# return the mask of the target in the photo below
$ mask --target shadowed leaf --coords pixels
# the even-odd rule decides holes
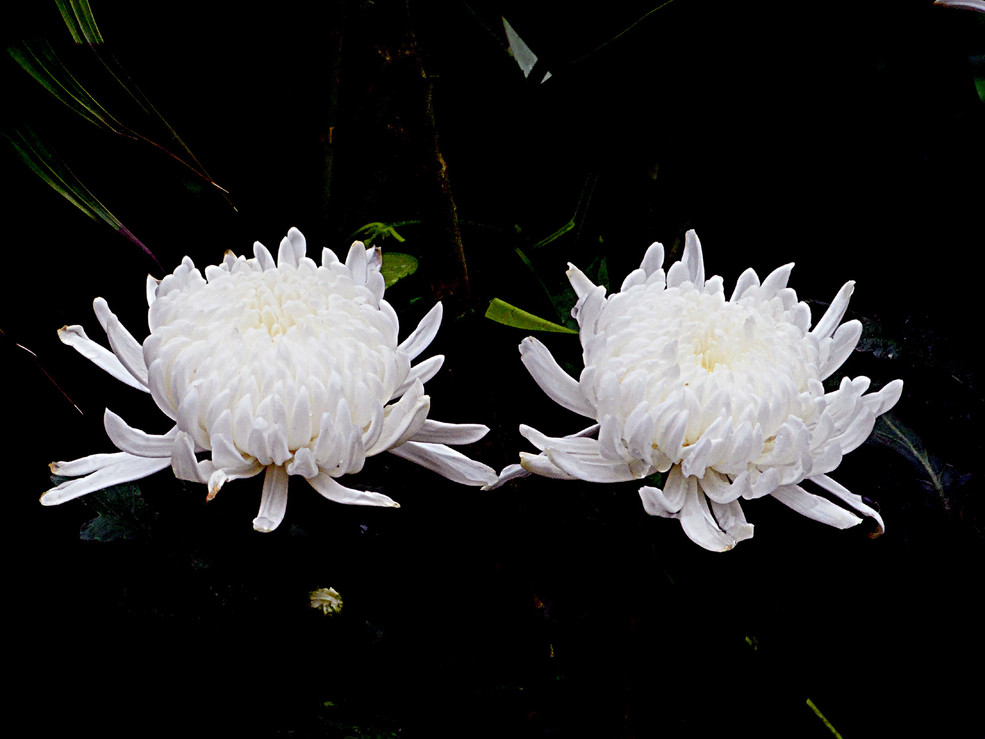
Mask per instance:
[[[106,542],[121,540],[132,540],[145,537],[148,533],[148,517],[150,513],[138,487],[131,483],[111,487],[86,497],[87,505],[97,511],[97,515],[82,527],[79,537],[84,540]],[[53,477],[53,480],[59,481],[65,478]]]
[[[939,495],[944,496],[949,489],[967,479],[967,475],[962,475],[928,451],[920,437],[890,413],[885,413],[877,419],[872,435],[872,440],[897,452],[921,472],[923,483]]]

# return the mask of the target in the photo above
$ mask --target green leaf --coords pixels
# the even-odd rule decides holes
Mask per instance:
[[[527,330],[574,334],[578,333],[577,331],[544,319],[514,306],[497,298],[491,301],[484,317],[502,324],[513,327]]]
[[[399,280],[415,273],[418,267],[418,260],[413,256],[408,254],[397,252],[383,252],[381,272],[384,278],[386,288],[390,287]]]

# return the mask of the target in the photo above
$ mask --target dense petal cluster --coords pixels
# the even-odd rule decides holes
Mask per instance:
[[[647,513],[679,519],[688,537],[708,550],[725,551],[753,534],[738,500],[771,496],[808,517],[842,529],[860,523],[861,517],[800,485],[806,480],[883,526],[879,513],[827,475],[870,434],[877,416],[892,408],[902,393],[899,379],[870,394],[868,378],[843,378],[837,388],[827,393],[821,383],[839,368],[857,344],[862,326],[855,320],[841,324],[855,283],[846,283],[812,330],[810,309],[787,284],[793,264],[781,266],[761,281],[752,269],[745,270],[727,299],[719,275],[706,279],[700,244],[694,232],[689,230],[682,259],[663,271],[664,248],[657,242],[648,249],[640,267],[628,275],[618,292],[609,296],[572,265],[567,274],[579,300],[571,313],[579,325],[585,367],[578,381],[565,373],[540,341],[527,337],[520,346],[522,361],[541,388],[560,405],[592,420],[592,425],[566,438],[549,437],[526,425],[520,431],[541,453],[521,453],[521,464],[504,469],[498,484],[529,472],[555,478],[605,482],[637,480],[658,472],[667,474],[662,489],[646,484],[638,490]]]
[[[442,316],[438,303],[403,342],[398,343],[398,318],[385,300],[380,251],[354,242],[344,263],[325,248],[320,266],[306,256],[306,240],[295,228],[280,243],[277,259],[258,241],[251,259],[227,253],[223,262],[199,271],[188,257],[161,282],[148,278],[149,335],[141,345],[122,325],[101,297],[94,301],[96,315],[109,340],[110,350],[88,338],[81,326],[68,326],[58,332],[62,340],[124,383],[150,394],[157,407],[176,424],[164,435],[152,435],[131,427],[108,408],[103,419],[108,436],[120,451],[52,464],[53,473],[73,478],[44,493],[40,501],[51,506],[112,485],[141,478],[170,466],[178,478],[207,484],[211,499],[227,481],[265,473],[261,506],[253,527],[264,532],[276,528],[285,515],[289,476],[302,476],[322,496],[341,503],[398,506],[387,495],[344,487],[337,478],[361,470],[367,457],[386,451],[426,467],[454,481],[479,487],[495,479],[494,471],[446,445],[475,442],[489,431],[484,425],[443,423],[427,418],[431,402],[422,385],[442,366],[441,355],[410,365],[435,337]]]

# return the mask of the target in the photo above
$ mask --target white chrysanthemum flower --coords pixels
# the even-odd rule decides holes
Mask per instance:
[[[430,402],[422,385],[441,368],[441,355],[410,365],[437,333],[442,314],[439,302],[403,342],[398,343],[398,316],[385,300],[380,251],[355,241],[342,264],[331,250],[323,249],[321,267],[307,256],[304,236],[293,227],[280,245],[277,260],[257,241],[252,260],[227,252],[222,265],[206,267],[204,277],[189,258],[160,282],[148,277],[149,335],[141,346],[99,297],[94,302],[95,313],[109,340],[111,351],[88,338],[80,325],[60,329],[60,339],[124,383],[147,393],[176,425],[164,435],[152,435],[131,427],[108,408],[103,419],[108,436],[120,451],[51,464],[53,473],[74,478],[44,493],[41,503],[58,504],[113,485],[139,479],[170,466],[179,479],[208,484],[209,499],[229,480],[265,473],[260,510],[253,527],[261,531],[275,530],[285,515],[289,476],[302,476],[320,495],[340,503],[397,507],[397,503],[383,494],[344,487],[337,478],[360,471],[367,457],[387,451],[465,485],[485,485],[495,479],[495,471],[446,446],[477,441],[489,431],[483,425],[442,423],[427,418]]]
[[[543,344],[531,336],[520,345],[522,361],[540,387],[561,406],[592,420],[593,425],[568,437],[553,439],[524,424],[519,430],[541,453],[521,453],[521,465],[512,465],[502,472],[497,484],[531,472],[548,477],[599,482],[631,481],[659,472],[668,473],[662,490],[645,484],[639,492],[648,514],[680,519],[685,534],[708,550],[725,551],[753,534],[738,501],[769,495],[810,518],[841,528],[859,524],[861,517],[800,486],[806,480],[884,526],[880,514],[827,475],[871,433],[876,417],[891,408],[902,394],[899,379],[868,395],[869,378],[843,379],[837,390],[826,392],[821,384],[846,360],[860,338],[861,324],[854,320],[840,325],[855,284],[846,283],[812,330],[810,310],[787,284],[793,264],[780,267],[761,282],[752,268],[742,273],[729,299],[724,296],[722,277],[706,279],[698,236],[689,230],[682,259],[663,271],[664,248],[657,242],[648,249],[642,263],[609,298],[572,264],[567,274],[579,300],[572,312],[579,325],[585,367],[578,382],[563,371]]]

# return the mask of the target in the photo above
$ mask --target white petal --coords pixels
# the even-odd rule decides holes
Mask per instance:
[[[82,327],[77,324],[59,329],[58,336],[63,343],[79,352],[83,356],[117,379],[134,388],[149,393],[148,385],[136,379],[132,373],[128,371],[115,354],[89,338]]]
[[[901,397],[903,386],[903,381],[897,379],[888,383],[876,393],[869,394],[862,399],[865,404],[876,416],[881,415],[892,409],[897,403]]]
[[[430,407],[430,397],[423,394],[423,386],[420,382],[407,394],[396,403],[387,407],[383,428],[375,444],[365,452],[367,456],[371,456],[401,444],[411,438],[420,430],[424,423]]]
[[[753,537],[754,527],[746,521],[744,514],[738,501],[733,501],[727,504],[720,504],[711,499],[711,509],[716,521],[723,531],[737,543]]]
[[[829,338],[834,334],[846,312],[854,289],[855,281],[849,281],[842,286],[825,313],[810,332],[819,339]]]
[[[589,482],[623,482],[641,478],[649,474],[649,466],[641,467],[624,462],[613,462],[597,457],[591,457],[572,454],[549,448],[545,453],[554,465],[570,475]]]
[[[578,268],[569,262],[566,275],[578,298],[581,299],[588,294],[596,289],[596,285]]]
[[[433,340],[440,326],[442,315],[442,304],[439,302],[427,313],[415,329],[398,347],[398,351],[402,351],[408,358],[413,359],[421,353]]]
[[[306,248],[306,241],[303,235],[297,228],[292,227],[288,232],[287,236],[281,241],[278,254],[278,266],[289,265],[296,268],[299,264],[301,259],[305,256]]]
[[[666,518],[676,518],[681,506],[675,507],[676,503],[669,500],[662,490],[658,488],[650,486],[642,486],[638,491],[641,498],[644,509],[646,513],[652,516],[658,516]],[[683,500],[679,502],[683,505]]]
[[[114,462],[98,469],[87,476],[64,482],[44,493],[41,497],[41,503],[46,506],[57,505],[89,493],[99,491],[112,486],[141,479],[167,467],[171,459],[145,458],[122,453]],[[71,463],[61,463],[62,470],[71,468]]]
[[[152,435],[130,426],[119,416],[107,408],[104,414],[104,427],[110,439],[116,447],[125,452],[141,457],[170,458],[172,445],[179,428],[174,427],[164,435]]]
[[[874,535],[881,535],[885,530],[885,525],[880,513],[864,502],[861,496],[852,493],[846,488],[826,475],[818,475],[808,478],[813,482],[850,505],[859,512],[874,519],[877,523],[878,529]]]
[[[253,522],[254,529],[263,533],[271,532],[279,526],[286,514],[289,477],[283,467],[271,465],[267,468],[262,491],[260,508],[257,516]]]
[[[267,271],[276,269],[276,265],[270,252],[263,244],[258,241],[254,242],[254,252],[257,263],[262,271]]]
[[[69,461],[53,461],[49,466],[54,475],[69,477],[76,477],[89,474],[96,471],[115,464],[133,456],[125,452],[117,452],[113,453],[99,453]]]
[[[535,381],[549,397],[563,407],[588,418],[595,418],[595,409],[590,406],[582,394],[579,384],[559,366],[544,344],[534,337],[527,337],[520,345],[521,360]]]
[[[161,281],[148,274],[146,281],[146,297],[148,306],[152,306],[156,299],[157,289]]]
[[[584,455],[600,456],[600,446],[597,440],[582,436],[550,437],[529,426],[521,424],[519,430],[521,435],[542,451],[549,448],[565,452]]]
[[[182,431],[178,431],[172,447],[171,464],[175,476],[179,479],[195,482],[207,483],[210,477],[215,472],[215,467],[211,460],[198,461],[195,455],[195,446],[192,436]]]
[[[857,344],[861,335],[862,329],[861,323],[855,319],[841,325],[835,332],[832,338],[829,353],[827,359],[819,368],[820,379],[825,379],[840,367],[852,352]]]
[[[444,355],[435,355],[420,362],[411,368],[403,382],[394,392],[389,400],[399,397],[408,391],[411,386],[418,380],[423,383],[427,382],[435,376],[440,369],[445,359]]]
[[[142,348],[140,344],[126,329],[118,319],[110,310],[105,300],[97,297],[94,301],[94,308],[97,318],[105,331],[112,349],[123,365],[139,383],[146,386],[148,378],[147,367],[144,361]]]
[[[686,499],[679,515],[682,527],[686,535],[693,541],[709,551],[721,552],[730,550],[735,546],[736,540],[721,529],[709,510],[707,498],[699,489],[696,478],[686,478],[688,482],[688,487]]]
[[[659,242],[654,242],[648,248],[641,263],[641,268],[648,277],[661,270],[665,256],[663,245]]]
[[[793,263],[789,263],[776,269],[767,276],[763,281],[760,287],[758,296],[760,300],[768,300],[785,288],[794,265]]]
[[[445,445],[408,441],[397,447],[387,450],[392,454],[431,470],[457,483],[475,486],[492,485],[498,477],[494,470],[486,465],[468,458],[463,454]]]
[[[384,494],[370,491],[363,491],[346,487],[342,485],[329,475],[322,473],[307,480],[316,491],[329,500],[343,504],[377,506],[399,508],[399,504]]]
[[[512,464],[504,468],[494,482],[490,484],[484,485],[481,489],[485,491],[496,489],[513,480],[528,476],[532,473],[520,464]]]
[[[356,240],[351,246],[346,257],[345,264],[352,274],[353,280],[358,284],[365,284],[368,272],[368,264],[365,244]]]
[[[704,287],[705,279],[705,275],[702,252],[700,242],[695,231],[693,229],[686,231],[684,252],[681,260],[687,268],[690,281],[699,289]]]
[[[759,289],[760,281],[756,272],[751,268],[747,268],[740,276],[737,281],[729,301],[734,302],[738,301],[751,290]]]
[[[415,441],[455,445],[472,443],[484,437],[490,431],[487,426],[479,424],[466,424],[448,423],[427,419],[411,440]]]
[[[297,450],[289,464],[285,468],[288,475],[299,475],[309,479],[317,476],[320,472],[313,453],[309,448],[305,447]]]
[[[779,487],[773,491],[772,496],[802,515],[825,524],[841,529],[845,529],[861,523],[862,519],[848,511],[821,497],[807,492],[797,485],[787,485]]]
[[[700,481],[700,486],[709,499],[714,503],[727,504],[738,499],[747,489],[742,483],[736,484],[714,470],[706,470]]]

